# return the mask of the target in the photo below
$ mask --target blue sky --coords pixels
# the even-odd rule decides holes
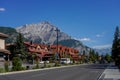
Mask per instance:
[[[72,37],[83,42],[85,44],[90,47],[101,48],[106,47],[110,47],[112,43],[115,29],[116,26],[120,26],[120,0],[0,0],[0,26],[4,26],[15,27],[20,26],[25,24],[38,23],[44,21],[48,21],[59,28],[61,31],[66,33]]]

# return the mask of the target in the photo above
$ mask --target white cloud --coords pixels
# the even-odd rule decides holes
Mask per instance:
[[[102,35],[98,34],[95,36],[99,38],[100,37],[102,37]]]
[[[105,33],[104,32],[100,34],[98,34],[95,36],[98,38],[103,37]]]
[[[87,42],[91,41],[91,39],[89,38],[84,37],[86,38],[73,38],[75,39],[83,42]]]
[[[81,38],[80,41],[87,41],[87,42],[92,40],[89,38]]]
[[[112,47],[112,44],[105,44],[107,45],[102,45],[94,46],[91,48],[99,49],[110,48]]]
[[[0,12],[2,12],[6,10],[5,8],[0,8]]]

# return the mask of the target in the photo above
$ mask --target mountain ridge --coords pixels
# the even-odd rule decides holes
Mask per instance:
[[[111,55],[111,48],[103,48],[99,49],[95,48],[97,49],[94,48],[95,51],[102,55],[109,54]]]
[[[42,23],[32,24],[27,24],[23,26],[18,27],[16,28],[17,32],[19,32],[23,34],[25,38],[28,38],[34,42],[35,42],[36,38],[43,40],[38,43],[42,43],[47,43],[45,44],[52,43],[53,44],[56,39],[57,35],[55,34],[57,34],[55,30],[58,28],[48,22],[40,22]],[[63,32],[59,32],[59,36],[58,34],[59,38],[58,40],[60,40],[58,41],[65,39],[70,39],[70,36],[69,36]]]
[[[18,34],[16,30],[16,29],[10,27],[0,26],[0,32],[1,32],[8,35],[9,37],[5,39],[6,43],[14,43]]]
[[[34,39],[34,43],[38,43],[38,44],[42,43],[43,44],[44,43],[44,44],[48,44],[49,45],[49,44],[56,44],[56,37],[57,37],[56,35],[57,34],[55,30],[56,30],[56,28],[59,28],[49,23],[50,22],[34,23],[34,24],[25,24],[25,25],[16,28],[13,28],[13,27],[5,27],[5,26],[0,26],[0,32],[7,34],[10,36],[6,40],[7,43],[14,43],[19,32],[19,31],[16,30],[16,29],[22,29],[22,30],[20,30],[20,33],[22,33],[24,37],[24,39],[25,41],[33,41],[32,38]],[[94,48],[91,48],[83,44],[81,41],[71,38],[71,36],[68,35],[68,34],[66,34],[63,32],[60,31],[60,33],[59,33],[60,35],[58,35],[59,39],[58,39],[59,41],[58,42],[59,44],[62,44],[63,46],[68,46],[68,47],[71,47],[76,49],[78,49],[81,55],[84,51],[86,54],[89,54],[90,49],[94,49],[95,51],[98,52],[99,54],[103,54],[103,55],[107,53],[111,54],[111,48],[107,49],[105,48],[105,49],[94,49]],[[45,34],[45,35],[42,35],[43,37],[42,38],[39,36],[38,35],[41,35],[41,33],[37,33],[37,35],[36,34],[31,34],[33,30],[35,32],[34,30],[34,27],[32,27],[32,29],[30,31],[27,31],[27,29],[30,29],[31,28],[31,26],[38,25],[36,31],[43,30],[43,31],[40,31],[43,32],[42,34]],[[46,27],[44,26],[44,24],[47,24],[48,29],[50,26],[52,26],[52,28],[46,30]],[[49,38],[51,37],[52,34],[53,41],[51,41],[52,39]],[[40,28],[40,26],[39,25],[42,25],[43,28]],[[46,32],[50,32],[50,34],[49,34],[48,33],[46,34]],[[51,41],[51,42],[46,42],[46,41]],[[44,39],[47,39],[44,41]],[[46,31],[45,33],[44,31]],[[66,35],[64,36],[64,34]],[[44,38],[44,36],[46,37]],[[66,38],[66,36],[68,37]],[[43,40],[42,38],[44,38]],[[48,40],[48,39],[50,39],[50,40]],[[25,35],[28,34],[28,35]],[[40,28],[40,29],[39,28]],[[45,30],[44,29],[45,29]],[[23,34],[24,33],[24,34]],[[64,37],[63,37],[64,36]],[[60,38],[61,37],[61,38]]]
[[[59,28],[55,26],[50,23],[45,21],[45,22],[31,24],[27,24],[19,27],[16,27],[17,32],[18,32],[24,35],[24,37],[36,43],[40,43],[51,44],[55,44],[57,39],[57,34],[56,29],[57,29]],[[82,44],[82,42],[71,38],[72,37],[67,34],[61,31],[59,31],[58,34],[58,41],[59,43],[62,42],[61,44],[67,46],[78,49],[80,52],[80,53],[85,52],[87,53],[85,54],[88,54],[90,49],[91,48],[89,48],[85,45]],[[70,45],[65,45],[68,44]]]

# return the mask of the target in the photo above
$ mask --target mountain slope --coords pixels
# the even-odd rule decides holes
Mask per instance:
[[[19,32],[23,34],[25,38],[32,40],[34,42],[36,42],[36,40],[40,39],[40,41],[37,41],[37,43],[44,43],[49,44],[47,43],[53,44],[56,39],[57,35],[55,34],[57,34],[55,30],[57,29],[57,28],[48,22],[41,22],[43,23],[33,24],[27,24],[23,26],[18,27],[16,28],[17,32]],[[59,36],[58,34],[59,38],[59,42],[60,40],[71,39],[69,38],[71,37],[66,34],[62,32],[59,32]]]
[[[100,54],[105,55],[106,53],[111,54],[111,48],[104,48],[100,49],[93,49]]]
[[[0,26],[0,32],[4,33],[5,34],[9,35],[8,39],[7,37],[6,40],[7,43],[11,43],[15,42],[16,38],[16,37],[18,34],[16,30],[16,29],[9,27]]]
[[[87,54],[89,54],[89,52],[91,48],[88,47],[83,44],[81,44],[83,43],[77,40],[71,39],[66,39],[68,40],[63,40],[59,41],[59,44],[61,44],[65,46],[67,46],[78,49],[81,54],[84,52]]]
[[[57,36],[57,34],[56,29],[58,28],[48,22],[40,22],[42,23],[34,24],[27,24],[16,28],[17,32],[19,32],[23,34],[25,38],[27,38],[29,41],[33,41],[35,43],[40,43],[51,44],[55,44],[57,39],[56,40]],[[58,32],[58,36],[59,44],[60,44],[70,47],[78,49],[80,52],[81,54],[84,50],[88,55],[89,50],[91,49],[89,48],[81,43],[82,42],[73,39],[72,40],[70,36],[61,31]]]

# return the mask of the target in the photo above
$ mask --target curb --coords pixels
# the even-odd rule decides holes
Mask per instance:
[[[105,70],[109,68],[111,65],[110,63],[107,67],[106,69],[105,67],[105,69],[100,75],[97,80],[104,80],[105,74]]]
[[[73,65],[67,66],[53,67],[49,68],[37,69],[28,70],[20,71],[8,72],[4,73],[0,73],[0,75],[4,75],[15,74],[19,73],[30,72],[39,71],[48,70],[61,68],[70,67],[78,66],[83,65],[88,65],[86,64],[81,64],[77,65]]]

